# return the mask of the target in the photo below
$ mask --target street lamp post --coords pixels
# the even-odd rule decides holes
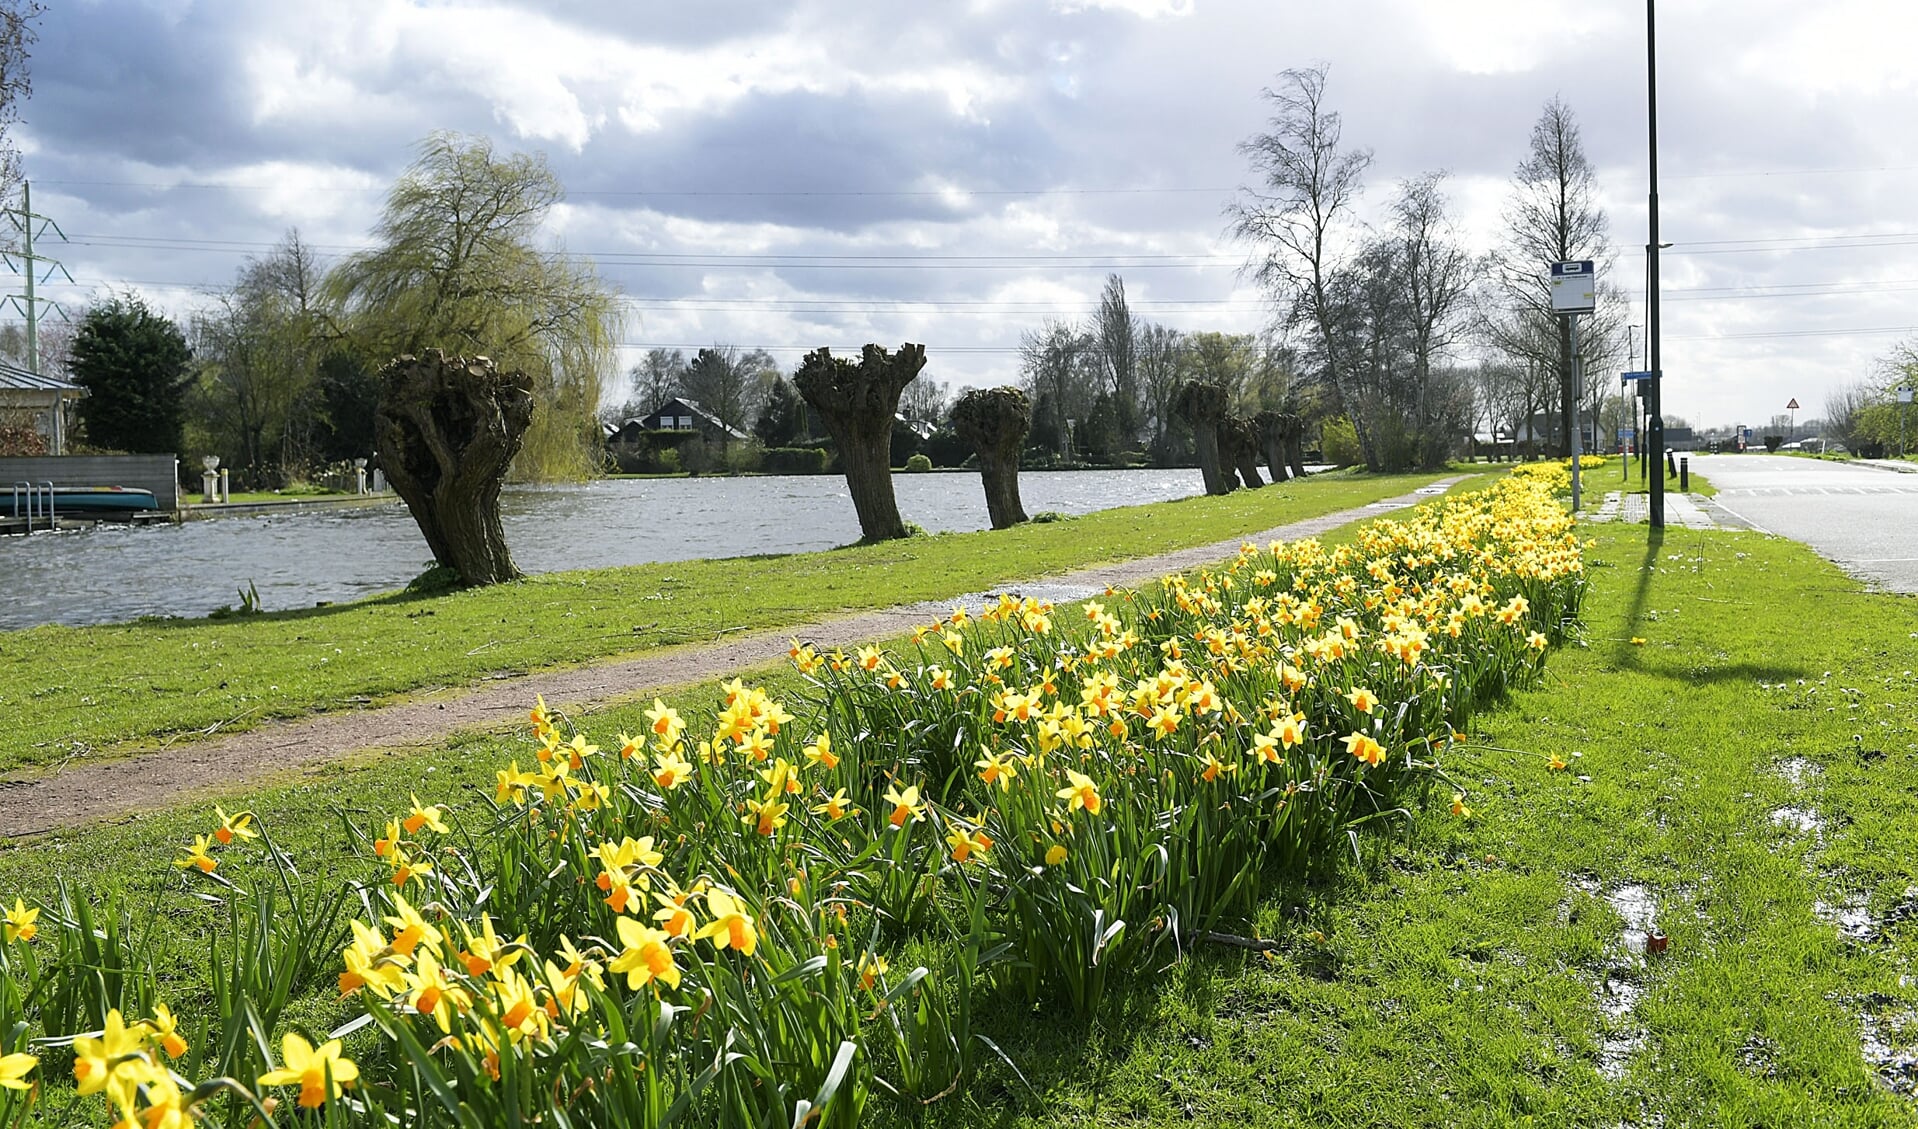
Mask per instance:
[[[1655,0],[1647,0],[1648,145],[1649,151],[1649,237],[1647,247],[1648,290],[1647,301],[1647,368],[1649,372],[1647,396],[1647,448],[1654,458],[1662,459],[1664,446],[1660,398],[1661,389],[1659,307],[1659,207],[1658,203],[1655,14]],[[1651,528],[1657,532],[1665,527],[1663,468],[1659,475],[1648,475],[1650,488],[1649,507]]]

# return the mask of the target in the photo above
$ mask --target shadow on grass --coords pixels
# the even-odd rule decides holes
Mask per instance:
[[[1644,649],[1630,642],[1648,607],[1658,559],[1664,546],[1666,530],[1649,528],[1645,553],[1637,572],[1636,583],[1610,656],[1617,669],[1681,682],[1689,686],[1710,685],[1729,682],[1784,681],[1806,677],[1807,669],[1801,666],[1742,662],[1723,665],[1708,664],[1681,670],[1658,669],[1644,661]]]

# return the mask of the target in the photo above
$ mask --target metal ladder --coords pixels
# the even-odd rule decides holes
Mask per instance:
[[[44,517],[49,531],[57,528],[54,498],[54,484],[50,481],[36,482],[23,481],[12,484],[12,511],[15,517],[26,516],[28,534],[33,531],[37,517]],[[22,502],[23,496],[26,504],[23,511]]]

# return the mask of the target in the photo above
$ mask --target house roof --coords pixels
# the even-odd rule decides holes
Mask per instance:
[[[4,360],[0,360],[0,388],[23,390],[57,392],[85,396],[85,389],[73,383],[37,373]]]
[[[681,396],[670,399],[645,418],[655,418],[667,412],[668,408],[674,404],[680,405],[692,414],[702,418],[710,425],[725,432],[733,438],[743,439],[748,438],[747,433],[726,423],[719,417],[701,405],[698,401]],[[670,414],[681,414],[676,411]]]

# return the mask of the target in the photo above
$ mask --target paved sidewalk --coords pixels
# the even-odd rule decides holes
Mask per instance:
[[[1875,459],[1854,459],[1851,464],[1900,473],[1918,474],[1918,464],[1907,460]]]
[[[1711,506],[1708,499],[1674,491],[1665,493],[1665,518],[1667,528],[1711,529],[1734,525],[1721,510]],[[1649,496],[1644,494],[1630,494],[1615,491],[1607,493],[1597,513],[1586,520],[1598,523],[1617,522],[1644,524],[1649,522]],[[1720,516],[1716,521],[1712,511],[1716,511]]]
[[[379,709],[323,714],[99,764],[81,764],[46,776],[0,781],[0,838],[31,835],[185,802],[194,796],[320,767],[359,751],[431,749],[461,730],[494,730],[522,721],[536,694],[571,713],[651,696],[669,689],[723,676],[784,658],[792,636],[826,647],[847,647],[903,635],[918,625],[944,616],[956,602],[979,603],[984,593],[833,618],[809,624],[738,634],[629,659],[508,679],[432,694]],[[1298,540],[1424,501],[1464,479],[1457,475],[1403,496],[1198,547],[1086,569],[1002,588],[1062,603],[1230,558],[1245,541]]]

